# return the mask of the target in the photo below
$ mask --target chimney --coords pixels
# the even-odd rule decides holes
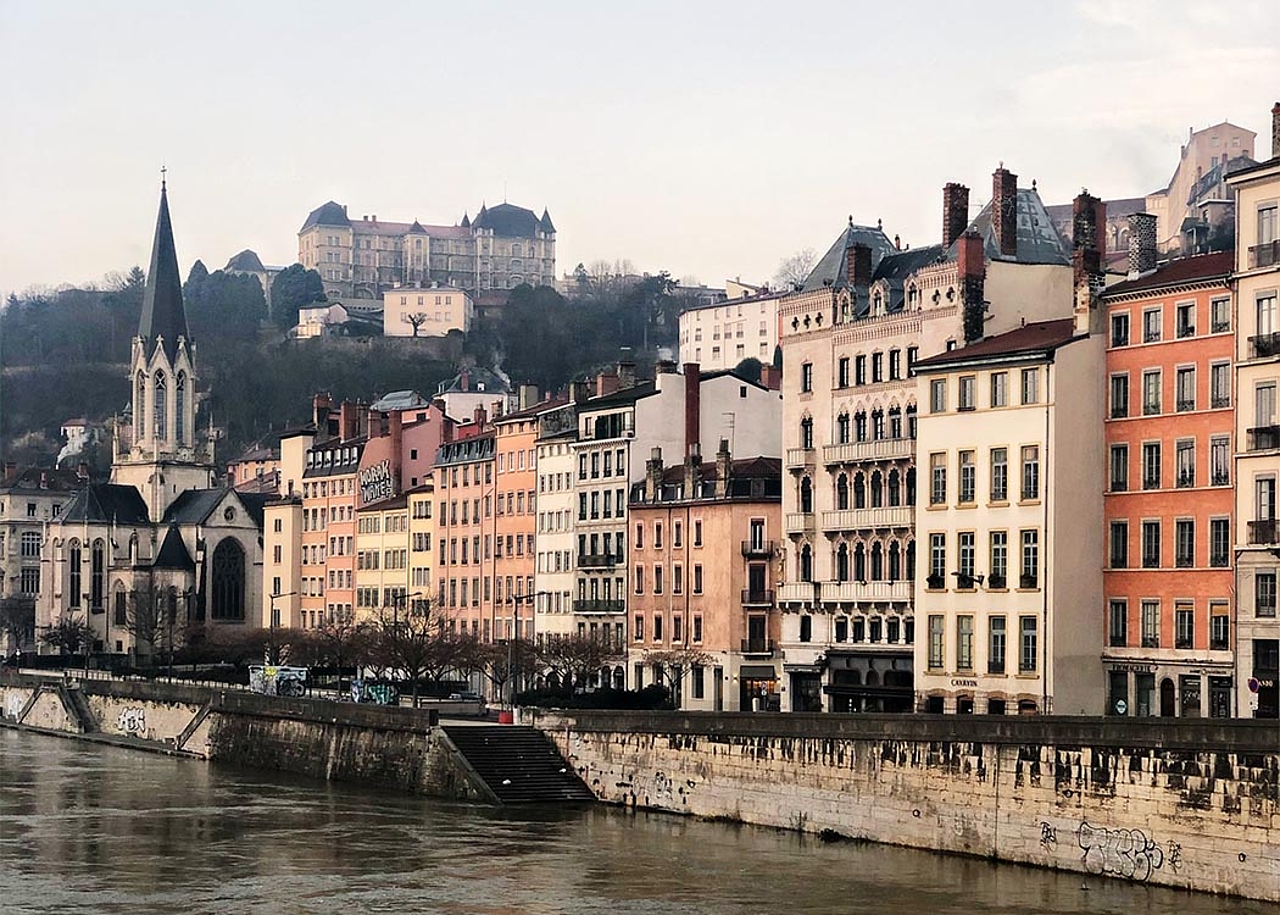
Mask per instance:
[[[575,404],[585,402],[591,395],[591,390],[589,382],[585,381],[572,381],[570,388],[571,401]]]
[[[1075,288],[1075,304],[1074,315],[1076,332],[1093,335],[1103,331],[1102,312],[1100,305],[1105,278],[1101,266],[1101,254],[1096,247],[1077,247],[1073,253],[1073,272]]]
[[[699,363],[685,363],[684,371],[685,455],[689,455],[697,448],[700,454],[700,391],[701,383]]]
[[[332,401],[331,396],[327,393],[316,393],[313,399],[313,421],[322,435],[326,427],[332,405]]]
[[[981,340],[984,335],[985,307],[985,257],[983,239],[976,231],[967,231],[959,237],[957,267],[962,296],[964,339],[966,344]]]
[[[341,441],[345,442],[357,438],[358,417],[356,404],[350,401],[344,401],[340,404],[338,418],[338,435]]]
[[[1133,278],[1156,269],[1157,217],[1153,214],[1143,212],[1131,214],[1128,219],[1129,227],[1128,251],[1129,267],[1129,276]]]
[[[617,363],[618,389],[626,389],[633,388],[636,383],[636,362],[628,360],[621,360]]]
[[[482,428],[485,424],[487,420],[487,411],[483,405],[476,405],[473,411],[473,420],[475,425]]]
[[[964,232],[968,224],[969,189],[964,185],[954,182],[948,182],[943,189],[943,227],[942,244],[944,248],[949,248]]]
[[[1272,143],[1271,154],[1272,158],[1280,158],[1280,100],[1273,105],[1272,114]]]
[[[655,374],[676,374],[676,364],[673,360],[663,359],[656,362],[655,369]]]
[[[611,370],[606,370],[597,375],[596,380],[596,396],[602,396],[616,392],[619,388],[619,380],[615,371]]]
[[[400,492],[402,487],[403,457],[403,433],[402,414],[398,411],[393,411],[385,415],[389,426],[391,474],[396,493]]]
[[[523,410],[527,409],[535,405],[538,401],[539,390],[537,386],[532,384],[521,384],[518,389],[518,409]]]
[[[770,390],[780,390],[782,373],[780,369],[770,364],[762,364],[761,369],[760,384]]]
[[[846,249],[847,267],[847,279],[850,286],[864,288],[870,285],[872,268],[870,247],[860,242],[855,242]]]
[[[717,499],[724,499],[728,494],[732,461],[728,439],[721,439],[716,456],[716,475],[715,494]]]
[[[661,447],[654,447],[651,452],[651,456],[646,465],[646,501],[651,502],[656,501],[660,488],[663,471]]]
[[[470,377],[468,368],[463,368],[460,373],[459,378],[459,386],[462,392],[468,392],[470,389]]]
[[[355,405],[356,417],[356,437],[365,436],[372,437],[373,432],[370,421],[371,419],[370,414],[369,405],[361,400],[357,400]]]
[[[1106,207],[1104,202],[1090,194],[1086,188],[1073,201],[1072,241],[1074,249],[1093,249],[1101,253],[1105,247]]]
[[[5,461],[3,464],[3,479],[6,483],[14,477],[17,469],[17,463],[12,461]]]
[[[88,463],[84,461],[80,461],[77,465],[76,470],[77,479],[82,482],[88,481],[90,477],[90,471]]]
[[[48,490],[48,472],[45,470],[40,470],[39,487],[42,490]]]
[[[702,475],[702,464],[700,446],[696,444],[689,449],[684,462],[684,499],[691,499],[697,498],[700,492]]]
[[[993,174],[993,188],[991,204],[991,224],[1000,255],[1006,257],[1017,257],[1017,176],[1005,169],[1002,163]]]

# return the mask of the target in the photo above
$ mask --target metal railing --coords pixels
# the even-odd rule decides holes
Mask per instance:
[[[1280,238],[1269,242],[1248,247],[1248,270],[1280,264]]]
[[[1258,334],[1249,338],[1249,358],[1265,358],[1280,355],[1280,333]]]
[[[776,650],[776,644],[773,640],[765,639],[746,639],[741,641],[741,653],[745,654],[762,655],[772,655]]]
[[[619,614],[625,612],[625,601],[614,599],[575,599],[573,603],[573,613],[594,613]]]
[[[749,558],[756,557],[769,557],[773,555],[775,551],[775,542],[771,540],[745,540],[741,542],[741,550],[742,556]]]
[[[1269,450],[1280,448],[1280,426],[1272,425],[1271,426],[1255,427],[1247,430],[1247,451]]]
[[[758,590],[744,589],[741,593],[741,601],[743,605],[752,606],[771,606],[775,603],[774,598],[776,593],[772,590]]]
[[[1278,526],[1276,519],[1269,520],[1257,520],[1248,522],[1248,542],[1252,545],[1274,544],[1280,541],[1280,537],[1277,536]]]
[[[611,553],[604,554],[580,554],[577,559],[577,566],[581,569],[612,568],[619,562],[619,557]]]

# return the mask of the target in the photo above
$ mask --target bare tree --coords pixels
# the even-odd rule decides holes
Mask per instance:
[[[444,617],[437,610],[431,600],[409,600],[402,606],[384,607],[372,625],[374,634],[369,657],[374,665],[397,671],[410,681],[413,706],[418,707],[421,680],[430,674],[438,679],[443,670],[447,670],[455,656],[458,640],[449,636],[443,629]]]
[[[775,288],[786,291],[792,291],[800,288],[811,272],[818,259],[812,248],[805,248],[781,260],[774,277]]]
[[[539,653],[541,664],[556,676],[564,689],[583,688],[589,681],[592,674],[599,672],[604,668],[621,662],[625,656],[622,647],[583,635],[572,635],[559,638],[552,638],[545,643]]]
[[[494,686],[495,696],[506,697],[506,685],[513,680],[536,669],[538,665],[538,654],[533,643],[526,639],[509,639],[483,645],[484,664],[481,670]]]
[[[0,635],[6,636],[12,649],[21,650],[31,643],[35,635],[35,602],[33,598],[9,597],[0,599]]]
[[[124,628],[133,636],[139,657],[145,656],[149,665],[154,665],[158,647],[164,646],[171,666],[174,649],[182,646],[185,634],[185,614],[180,612],[179,605],[184,596],[176,589],[151,583],[131,590],[127,596]]]
[[[411,325],[413,337],[418,337],[420,328],[428,319],[428,315],[424,312],[419,312],[415,313],[402,315],[402,321]]]
[[[40,633],[39,640],[44,644],[58,649],[61,654],[74,656],[78,654],[87,654],[94,638],[93,630],[82,616],[74,614],[65,614],[58,621],[48,626]]]
[[[331,619],[327,619],[316,629],[310,630],[307,642],[307,654],[313,663],[333,668],[341,681],[342,669],[359,665],[368,652],[373,634],[369,625],[355,620],[353,616],[341,614]]]
[[[682,704],[684,678],[696,667],[705,667],[713,660],[711,655],[698,649],[688,648],[672,648],[648,651],[644,654],[644,662],[661,671],[663,681],[671,684],[671,698],[678,709]]]

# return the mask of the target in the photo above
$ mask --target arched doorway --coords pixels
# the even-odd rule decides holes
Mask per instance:
[[[1171,678],[1166,678],[1161,681],[1160,688],[1160,717],[1175,717],[1175,690],[1174,683]]]

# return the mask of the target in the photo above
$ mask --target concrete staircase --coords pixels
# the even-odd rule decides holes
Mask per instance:
[[[81,733],[95,733],[98,729],[97,722],[78,683],[58,684],[57,689],[65,707],[78,724]]]
[[[492,726],[444,726],[446,735],[473,770],[503,804],[554,803],[595,800],[593,794],[546,736],[535,728],[504,725]]]

